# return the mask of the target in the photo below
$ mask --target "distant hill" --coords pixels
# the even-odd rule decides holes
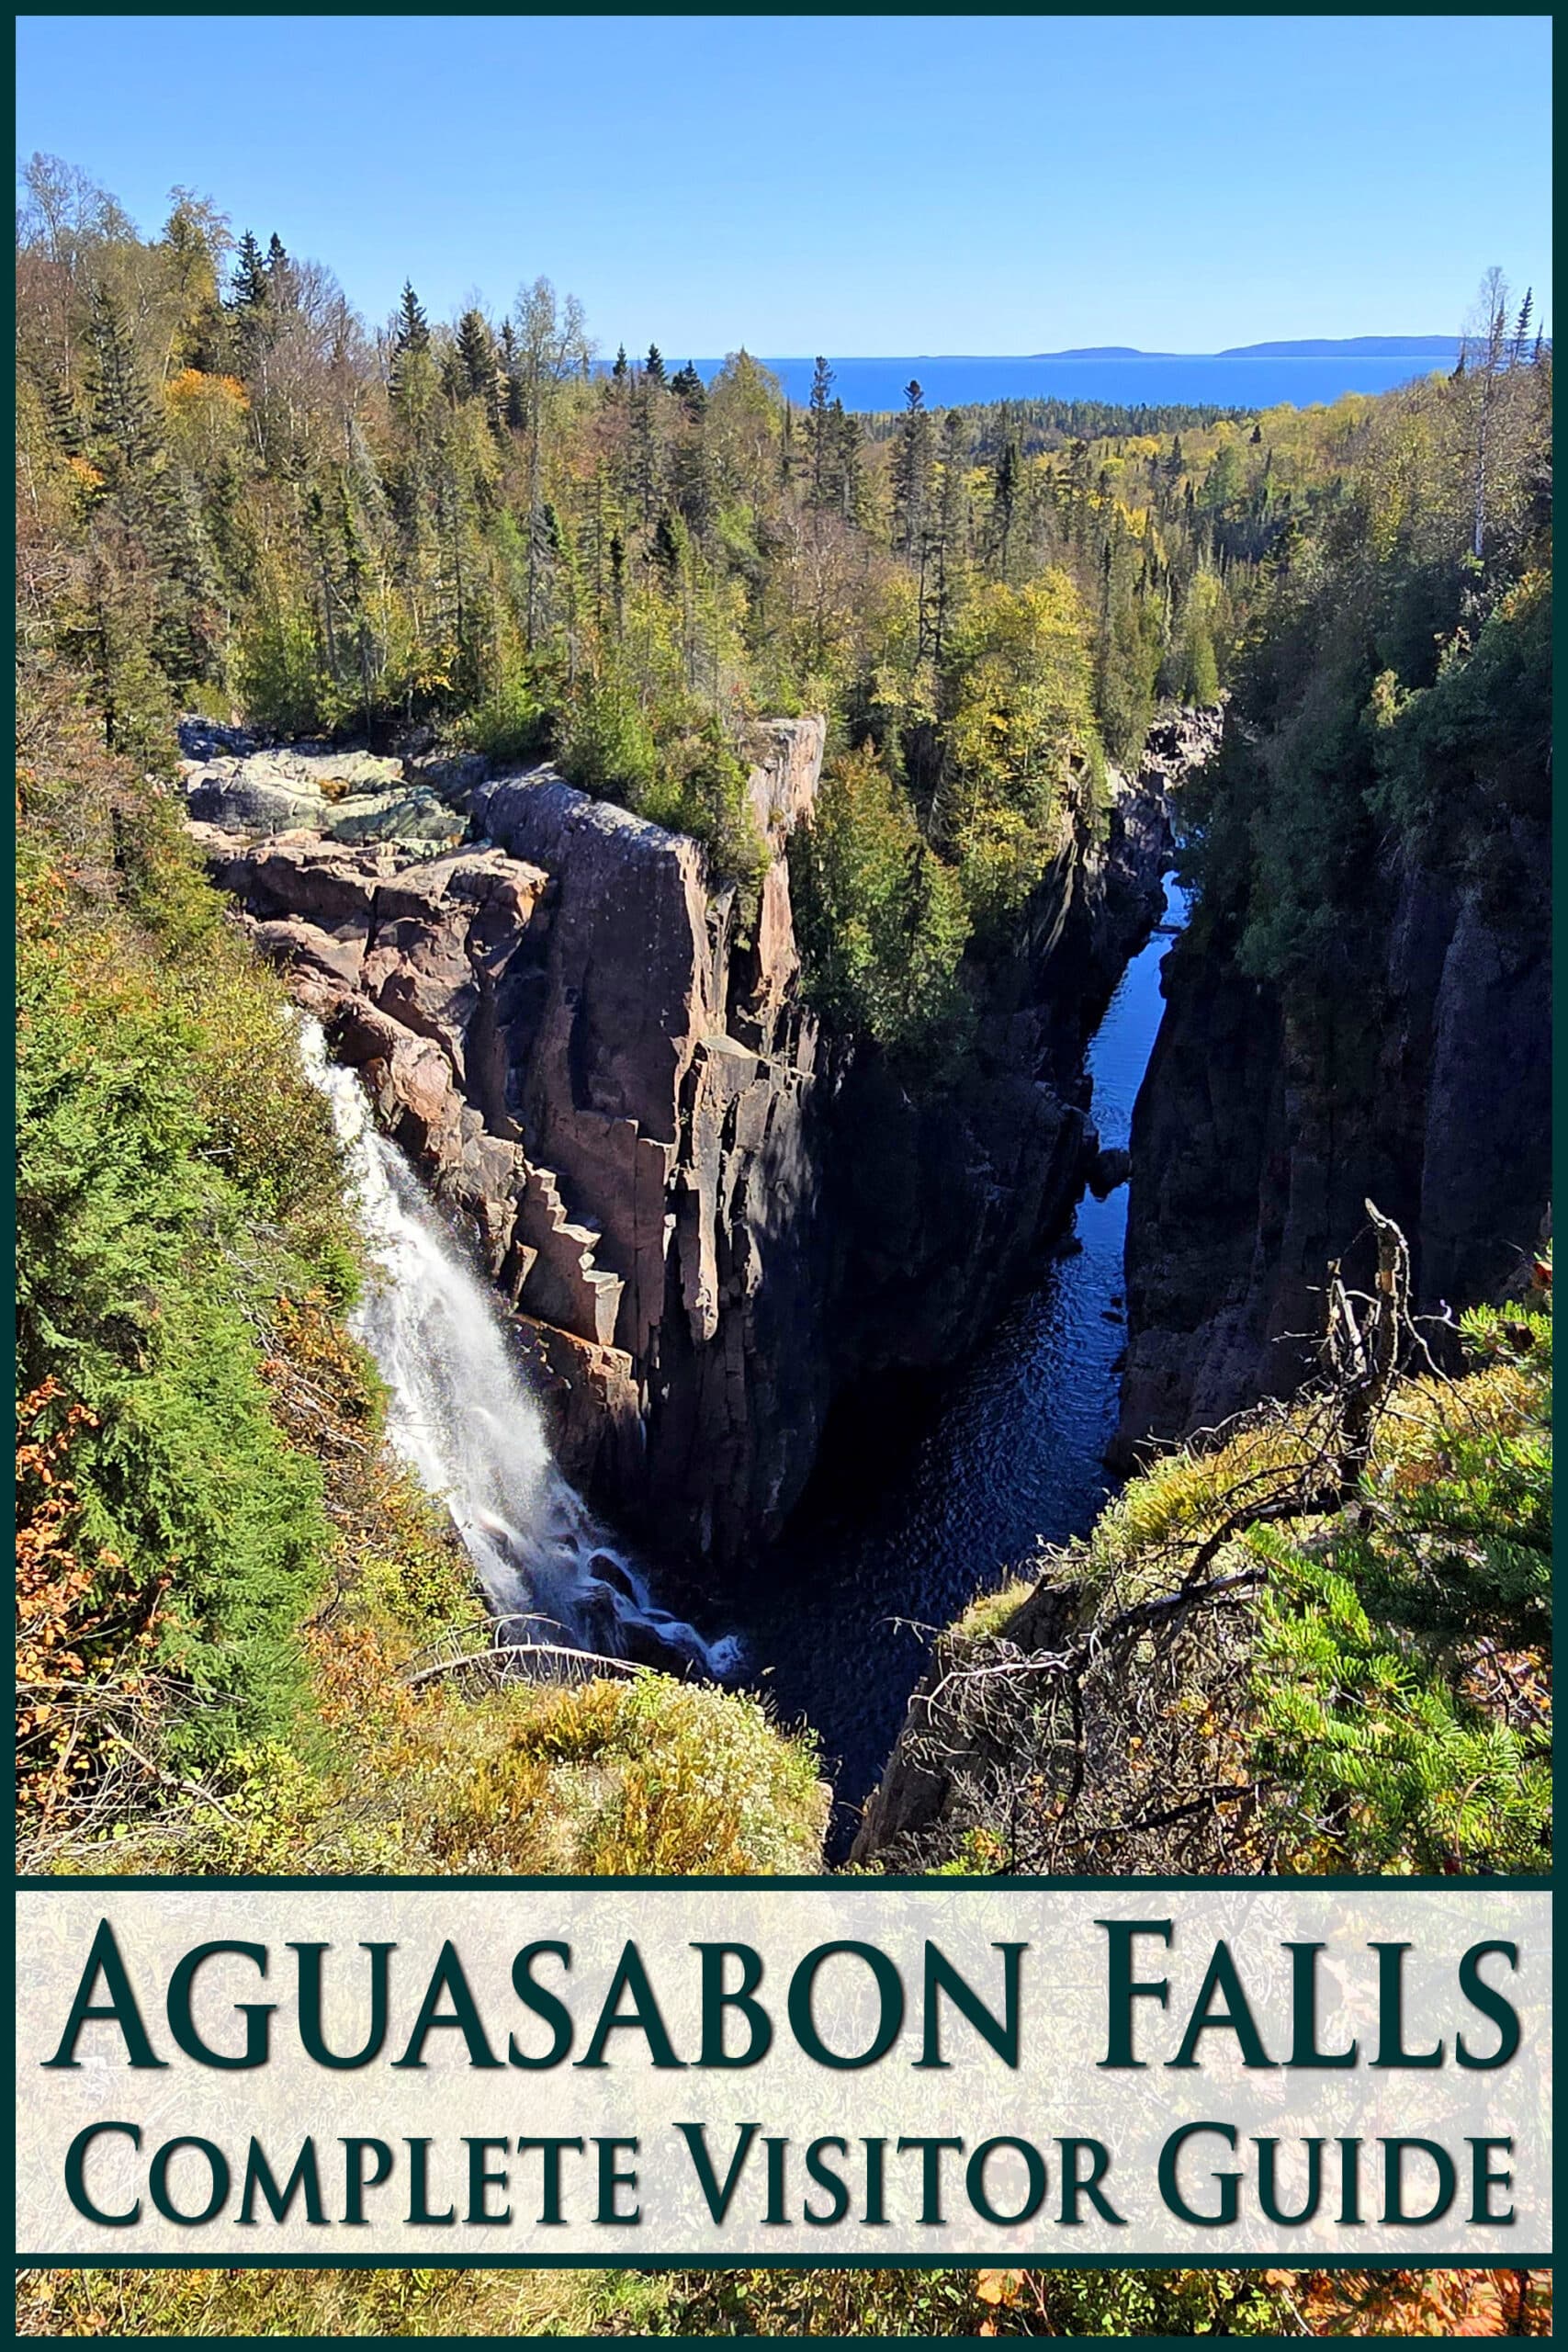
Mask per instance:
[[[1452,335],[1430,335],[1274,341],[1228,347],[1215,356],[1224,357],[1313,358],[1402,358],[1429,356],[1435,358],[1458,359],[1461,339]]]
[[[1174,352],[1122,345],[1076,347],[1028,355],[1032,361],[1198,358],[1326,358],[1401,359],[1409,357],[1458,358],[1461,338],[1451,335],[1420,336],[1369,336],[1337,339],[1324,338],[1259,342],[1208,354]]]

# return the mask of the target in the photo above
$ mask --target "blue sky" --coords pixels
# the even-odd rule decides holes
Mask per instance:
[[[79,164],[151,227],[176,182],[212,196],[234,221],[330,265],[368,317],[385,316],[408,274],[434,316],[451,316],[476,292],[501,309],[536,274],[581,295],[600,344],[705,356],[745,344],[759,354],[1019,353],[1106,342],[1197,351],[1272,337],[1455,332],[1483,268],[1495,261],[1540,299],[1550,272],[1550,26],[1546,17],[210,17],[21,18],[16,144]]]

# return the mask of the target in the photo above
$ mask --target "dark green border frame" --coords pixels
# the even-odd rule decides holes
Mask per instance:
[[[455,1878],[425,1877],[234,1878],[220,1882],[197,1876],[158,1879],[105,1876],[22,1878],[12,1871],[15,1891],[158,1888],[189,1891],[210,1887],[342,1890],[408,1888],[422,1891],[453,1888],[518,1891],[616,1887],[631,1892],[669,1887],[720,1891],[733,1886],[850,1890],[863,1883],[886,1890],[925,1888],[936,1883],[953,1892],[968,1887],[1039,1892],[1065,1890],[1108,1892],[1136,1888],[1189,1893],[1275,1889],[1291,1883],[1275,1877],[960,1879],[902,1876],[862,1880],[836,1875],[768,1878]],[[1134,11],[1095,5],[1058,12],[1002,4],[970,9],[938,6],[926,0],[898,8],[883,0],[863,0],[856,6],[723,7],[694,0],[677,8],[601,7],[569,1],[549,9],[527,11],[468,6],[448,12],[465,17],[551,16],[615,20],[618,17],[826,18],[842,16],[891,18],[911,16],[948,17],[956,27],[991,19],[1056,15],[1094,17],[1134,24],[1142,17],[1203,18],[1269,17],[1352,18],[1364,13],[1391,17],[1466,17],[1483,28],[1490,13],[1482,6],[1381,6],[1363,12],[1335,6],[1272,10],[1213,6],[1189,10],[1146,6]],[[188,16],[206,22],[229,17],[424,17],[438,27],[445,19],[439,12],[409,5],[375,9],[339,6],[320,10],[180,6],[176,5],[147,9],[29,7],[14,13],[29,17],[73,17],[85,22],[140,15]],[[1400,2256],[1325,2257],[1304,2266],[1280,2259],[1237,2262],[1219,2256],[1114,2260],[1041,2258],[1031,2267],[1095,2269],[1383,2269],[1419,2267]],[[220,2266],[250,2268],[623,2268],[626,2264],[606,2258],[498,2257],[483,2263],[432,2256],[418,2265],[359,2256],[321,2263],[309,2257],[284,2256],[269,2264]],[[654,2258],[636,2267],[647,2271],[728,2268],[959,2269],[990,2267],[977,2258],[847,2256],[825,2266],[778,2257],[754,2257],[746,2266]],[[1376,1886],[1391,1891],[1449,1892],[1457,1884],[1453,1878],[1377,1878],[1350,1875],[1303,1879],[1302,1884],[1319,1890],[1347,1892]],[[44,2265],[36,2258],[13,2262],[16,2270],[45,2267],[81,2269],[214,2267],[197,2257],[173,2256],[130,2265],[86,2259]],[[1555,1900],[1558,1871],[1555,1861],[1551,1874],[1485,1880],[1502,1891],[1548,1891]],[[1568,875],[1568,827],[1554,845],[1554,901],[1561,902]],[[1553,1010],[1568,1017],[1568,972],[1558,971]],[[0,1218],[14,1231],[14,1176],[0,1199]],[[4,2154],[4,2178],[14,2202],[15,2147],[8,2143]],[[1568,1990],[1568,1958],[1554,1957],[1554,1990]],[[1568,2179],[1568,2159],[1553,2154],[1554,2191]],[[1503,12],[1548,21],[1555,12],[1537,6]],[[1525,2258],[1516,2267],[1551,2267],[1550,2253]],[[425,2341],[469,2345],[484,2338],[432,2336]],[[1554,1093],[1554,1136],[1562,1121],[1562,1088]],[[15,1946],[7,1950],[6,1973],[15,1992]],[[588,2346],[602,2339],[558,2337],[554,2341]],[[1129,2340],[1174,2344],[1186,2339],[1144,2336]],[[1559,628],[1558,646],[1568,650],[1568,622]],[[909,2338],[909,2342],[969,2341],[965,2337]],[[824,2344],[878,2339],[822,2337]],[[14,807],[4,820],[15,837]],[[14,392],[7,387],[5,398],[14,404]],[[1064,2343],[1100,2339],[1061,2338]],[[1553,2084],[1559,2074],[1554,2052]],[[1287,2340],[1258,2336],[1257,2342]],[[300,2343],[325,2339],[299,2336]]]

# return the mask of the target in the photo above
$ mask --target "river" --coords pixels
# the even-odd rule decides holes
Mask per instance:
[[[985,1348],[950,1381],[911,1443],[893,1444],[880,1474],[862,1461],[856,1477],[834,1479],[832,1498],[808,1510],[733,1612],[757,1681],[784,1722],[807,1721],[818,1736],[839,1794],[831,1852],[841,1859],[861,1802],[880,1776],[934,1633],[1030,1559],[1038,1539],[1054,1545],[1088,1531],[1111,1487],[1101,1458],[1116,1425],[1118,1365],[1125,1342],[1123,1261],[1128,1193],[1123,1186],[1101,1201],[1083,1196],[1063,1254],[1050,1263],[1038,1287],[1018,1300]],[[1128,967],[1087,1053],[1094,1117],[1104,1147],[1127,1147],[1133,1113],[1161,1017],[1159,967],[1186,911],[1180,888],[1168,880],[1166,922]]]

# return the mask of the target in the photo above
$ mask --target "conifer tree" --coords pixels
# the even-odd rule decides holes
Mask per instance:
[[[689,361],[669,379],[669,388],[685,405],[694,415],[700,418],[705,405],[705,389],[694,363]]]
[[[258,242],[252,232],[245,230],[237,248],[231,285],[231,305],[237,311],[257,311],[266,304],[270,289],[266,268]]]
[[[131,338],[118,305],[107,286],[100,284],[94,290],[91,306],[91,355],[87,384],[95,458],[104,477],[107,493],[118,503],[129,526],[144,526],[152,512],[152,484],[164,460],[164,443],[150,394],[142,378]]]
[[[1529,329],[1533,312],[1533,288],[1527,288],[1517,319],[1512,350],[1510,357],[1510,368],[1517,368],[1524,364],[1524,354],[1529,335]]]
[[[457,350],[463,397],[482,399],[490,409],[495,405],[498,369],[495,345],[489,325],[479,311],[469,308],[459,322],[457,339]]]
[[[644,366],[644,375],[652,384],[662,387],[667,379],[663,359],[657,344],[650,344]]]
[[[501,333],[501,368],[504,385],[504,413],[506,425],[513,431],[522,431],[527,423],[527,404],[523,375],[519,340],[513,324],[510,318],[503,322]]]
[[[831,434],[830,425],[830,399],[833,373],[825,356],[816,357],[807,423],[809,452],[809,495],[812,505],[818,508],[829,503],[830,492],[829,475]]]
[[[405,281],[395,330],[395,349],[400,354],[426,350],[430,343],[430,331],[427,318],[410,281]]]
[[[855,525],[862,520],[863,485],[860,429],[854,417],[845,411],[841,399],[835,395],[830,414],[836,503],[845,522]]]
[[[905,392],[906,406],[895,447],[893,471],[895,549],[909,560],[919,560],[924,545],[931,465],[931,419],[924,406],[922,388],[917,380],[911,380]]]
[[[1021,462],[1017,438],[1010,432],[1004,440],[994,469],[992,497],[992,551],[997,576],[1004,582],[1009,578],[1009,563],[1017,503]]]

